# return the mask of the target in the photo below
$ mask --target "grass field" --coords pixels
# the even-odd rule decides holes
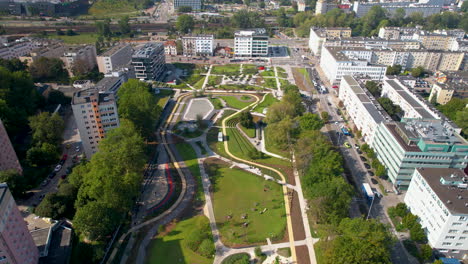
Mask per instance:
[[[213,263],[213,259],[206,258],[196,253],[185,245],[185,239],[192,233],[201,226],[205,229],[209,224],[208,218],[204,216],[195,216],[195,217],[178,222],[175,227],[168,234],[164,234],[164,236],[158,236],[153,240],[151,242],[149,246],[146,263],[151,264],[181,263],[186,264],[192,263],[203,264],[209,264]]]
[[[222,81],[222,76],[215,76],[211,75],[210,74],[209,79],[207,84],[211,86],[220,85]]]
[[[209,99],[212,104],[213,104],[214,108],[218,110],[223,108],[223,106],[219,98],[211,98]]]
[[[98,34],[90,33],[82,33],[75,35],[71,36],[63,35],[56,35],[50,36],[50,38],[63,40],[65,44],[95,44],[99,36]]]
[[[256,65],[246,64],[248,65],[243,65],[243,72],[244,76],[246,74],[256,74],[258,73],[258,69]]]
[[[278,77],[283,78],[288,78],[288,74],[285,72],[278,72]]]
[[[283,90],[283,87],[287,85],[291,85],[291,84],[288,80],[280,79],[279,80],[279,81],[281,85],[281,86]]]
[[[274,103],[279,101],[270,93],[269,93],[265,95],[265,99],[260,103],[253,109],[254,112],[263,113],[264,109],[272,105]]]
[[[205,76],[201,76],[203,77],[197,81],[197,82],[193,84],[193,87],[196,89],[202,89],[203,84],[206,78]]]
[[[241,109],[253,103],[255,101],[251,100],[247,102],[248,101],[243,101],[239,100],[236,96],[220,96],[225,102],[226,100],[227,105],[233,108],[240,109]],[[254,99],[251,97],[250,97],[250,98]]]
[[[270,141],[268,136],[267,135],[268,126],[265,129],[265,146],[268,151],[282,156],[285,157],[289,158],[290,154],[289,152],[280,148],[277,145]]]
[[[268,88],[275,89],[277,89],[277,85],[276,78],[264,78],[265,83],[263,85]]]
[[[159,89],[160,93],[156,95],[156,97],[158,100],[157,104],[162,108],[164,107],[167,102],[170,98],[170,97],[174,92],[173,90]]]
[[[284,68],[280,67],[276,67],[278,73],[279,72],[285,73],[286,71]]]
[[[219,165],[219,167],[211,165],[209,168],[210,177],[214,178],[213,182],[214,186],[213,202],[215,217],[219,227],[222,240],[227,246],[240,245],[250,245],[258,243],[265,243],[266,239],[279,240],[283,238],[285,230],[286,224],[284,203],[282,195],[281,186],[273,182],[265,180],[255,175],[251,174],[239,169],[232,169]],[[244,223],[249,223],[245,228]],[[245,219],[241,218],[245,215]]]
[[[196,154],[194,150],[190,145],[190,144],[184,142],[182,143],[175,144],[175,146],[180,155],[183,158],[186,165],[194,177],[197,181],[197,189],[196,196],[198,201],[200,201],[204,202],[205,199],[203,189],[202,180],[200,172]]]
[[[234,75],[239,74],[240,66],[239,64],[229,64],[225,65],[217,65],[212,67],[211,73],[214,74],[219,74]]]
[[[272,70],[268,70],[270,71],[264,70],[266,71],[263,71],[259,74],[262,76],[271,76],[271,77],[275,76],[274,71]]]
[[[256,129],[254,128],[247,128],[241,125],[239,125],[239,126],[246,135],[251,138],[255,138],[256,134]]]
[[[262,89],[264,88],[255,86],[249,85],[221,85],[217,88],[224,90],[247,90],[251,91],[258,90],[264,90]]]
[[[307,71],[305,68],[299,68],[295,69],[304,77],[302,78],[305,78],[307,83],[312,87],[313,87],[313,84]]]

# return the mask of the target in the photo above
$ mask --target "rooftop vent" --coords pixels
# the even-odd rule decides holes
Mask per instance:
[[[449,200],[447,200],[447,204],[451,204],[453,203]]]

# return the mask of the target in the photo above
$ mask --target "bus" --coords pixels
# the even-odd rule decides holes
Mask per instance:
[[[368,183],[363,183],[362,186],[362,191],[364,195],[368,201],[370,204],[374,198],[374,194],[375,195],[370,186]]]

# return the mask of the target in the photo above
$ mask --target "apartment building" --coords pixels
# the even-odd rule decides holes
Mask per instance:
[[[454,97],[462,99],[468,98],[468,73],[464,71],[459,71],[455,72],[445,72],[447,73],[439,72],[436,73],[437,79],[436,77],[437,82],[433,84],[430,96],[428,101],[431,101],[435,99],[438,104],[446,104]]]
[[[310,27],[309,47],[314,55],[320,55],[323,44],[328,40],[346,38],[351,38],[351,28],[347,27],[332,27],[324,28]]]
[[[91,88],[86,90],[75,92],[72,101],[72,108],[75,119],[80,135],[86,157],[90,159],[94,153],[98,152],[98,144],[105,136],[107,132],[115,128],[119,127],[119,120],[114,92],[101,92],[95,88]]]
[[[135,74],[135,78],[142,80],[158,80],[162,75],[164,71],[165,67],[165,58],[164,45],[161,43],[148,43],[133,53],[131,65],[132,64]]]
[[[211,56],[213,55],[214,47],[214,35],[197,35],[195,36],[188,36],[182,37],[183,54],[189,56],[187,55],[194,56]]]
[[[317,15],[321,14],[325,14],[329,11],[333,9],[338,7],[338,6],[335,2],[326,0],[318,0],[316,3],[315,14]]]
[[[9,137],[1,119],[0,120],[0,171],[8,170],[12,169],[17,170],[21,175],[22,171],[22,168],[18,159],[15,151],[12,145]]]
[[[425,48],[431,50],[442,50],[446,51],[450,49],[452,42],[458,39],[454,36],[447,35],[434,33],[421,30],[413,35],[413,39],[420,41]]]
[[[79,46],[70,46],[66,47],[64,52],[61,58],[64,62],[65,67],[71,76],[74,76],[73,71],[75,64],[79,63],[82,68],[89,71],[93,69],[97,65],[96,58],[96,50],[94,45],[81,45]]]
[[[304,0],[296,0],[297,4],[297,8],[299,12],[307,11],[306,10],[306,5]]]
[[[244,30],[236,31],[234,35],[234,55],[237,57],[266,57],[268,54],[268,46],[269,40],[268,35],[266,29],[262,28],[256,28],[258,29]]]
[[[431,15],[440,13],[442,11],[443,5],[439,0],[427,0],[418,2],[363,2],[357,1],[353,3],[353,10],[356,14],[357,17],[362,17],[366,15],[370,10],[374,6],[380,6],[387,10],[391,15],[395,13],[397,9],[402,9],[405,11],[406,17],[414,13],[422,13],[423,17],[427,17]]]
[[[174,9],[176,10],[180,7],[185,6],[193,8],[191,9],[197,11],[198,11],[202,9],[202,4],[201,0],[174,0],[173,5],[174,3]]]
[[[133,52],[133,50],[131,46],[127,44],[118,45],[111,48],[103,53],[97,57],[97,63],[99,70],[99,72],[103,73],[107,73],[115,71],[123,67],[126,67],[130,63]]]
[[[346,114],[352,119],[355,125],[361,132],[363,140],[370,145],[373,143],[374,135],[378,125],[383,122],[392,121],[391,117],[386,113],[372,95],[366,89],[363,82],[353,76],[345,75],[341,80],[339,91],[339,98],[346,110]]]
[[[462,259],[466,259],[468,252],[468,192],[467,188],[468,184],[468,178],[463,170],[458,169],[436,168],[419,168],[414,170],[413,176],[404,200],[411,212],[419,217],[421,226],[425,230],[428,240],[428,244],[440,253],[448,257]]]
[[[0,45],[0,58],[5,59],[9,59],[18,58],[29,55],[33,49],[37,48],[36,44],[28,39],[22,39],[14,41],[15,42],[10,42],[4,43]]]
[[[164,47],[165,55],[173,56],[177,55],[177,43],[175,41],[171,40],[164,42]]]
[[[37,264],[39,260],[39,252],[32,238],[25,222],[6,183],[0,183],[0,263],[19,264]]]
[[[387,174],[390,180],[394,185],[395,189],[402,190],[406,190],[410,184],[415,168],[448,168],[465,169],[468,163],[468,143],[454,130],[452,126],[443,120],[431,119],[402,119],[402,122],[390,122],[380,123],[377,127],[372,145],[377,157],[387,169]]]
[[[333,84],[338,84],[342,77],[346,75],[352,75],[350,76],[361,75],[367,76],[373,80],[380,81],[384,78],[387,67],[384,65],[375,64],[371,63],[372,57],[372,52],[364,50],[358,54],[352,54],[340,47],[323,47],[321,55],[320,64],[321,67],[329,81]]]

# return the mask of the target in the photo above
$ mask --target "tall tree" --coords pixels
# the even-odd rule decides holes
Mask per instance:
[[[45,143],[49,143],[55,145],[59,145],[62,140],[62,135],[64,128],[64,123],[62,118],[57,114],[51,114],[47,112],[44,112],[29,118],[30,124],[32,131],[32,138],[35,143],[39,144]]]
[[[118,23],[121,34],[123,34],[125,35],[130,33],[131,32],[131,28],[129,22],[129,18],[128,16],[124,16],[124,17],[120,19]]]
[[[23,176],[19,174],[17,170],[11,169],[13,170],[10,170],[0,171],[0,182],[6,182],[12,194],[15,198],[18,198],[24,193],[25,189],[25,185]]]
[[[30,67],[30,71],[31,75],[35,81],[42,82],[54,81],[64,83],[68,83],[69,78],[68,73],[65,69],[63,61],[57,58],[53,58],[41,57],[33,62]]]
[[[154,132],[156,123],[160,116],[161,109],[157,104],[157,100],[154,94],[150,92],[151,88],[147,83],[135,79],[131,79],[121,87],[118,92],[118,110],[120,118],[125,118],[133,122],[137,129],[146,138],[150,137]]]
[[[180,32],[184,34],[186,34],[192,31],[195,25],[195,23],[194,19],[191,15],[183,14],[178,17],[176,23],[176,29]]]

